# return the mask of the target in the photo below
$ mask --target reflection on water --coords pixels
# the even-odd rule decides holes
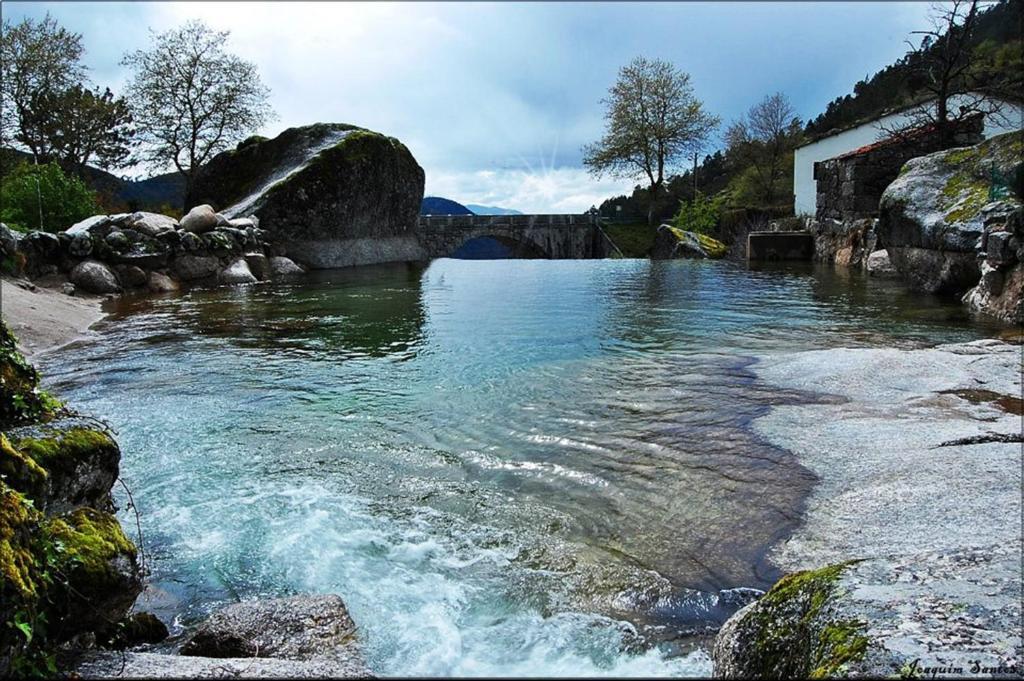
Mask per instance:
[[[975,338],[987,331],[963,319],[955,302],[911,296],[894,284],[808,267],[747,267],[716,262],[436,260],[429,267],[383,266],[326,272],[299,281],[123,301],[97,340],[71,348],[44,368],[52,384],[79,407],[115,424],[124,450],[123,474],[134,489],[154,570],[149,606],[188,624],[225,599],[306,591],[341,593],[359,624],[373,669],[382,674],[707,674],[706,655],[688,652],[687,634],[716,624],[745,601],[741,587],[766,587],[778,574],[763,558],[768,547],[793,529],[814,479],[787,452],[760,441],[748,426],[772,405],[810,399],[808,395],[780,393],[759,384],[751,370],[754,355],[840,346],[913,345]]]

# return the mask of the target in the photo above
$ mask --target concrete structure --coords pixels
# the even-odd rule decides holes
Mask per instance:
[[[419,216],[417,232],[421,243],[429,258],[449,257],[470,240],[483,237],[493,238],[509,247],[514,256],[555,259],[582,259],[607,257],[614,247],[601,228],[598,216],[590,214],[574,215],[479,215]]]
[[[811,233],[804,231],[766,231],[762,232],[752,232],[748,235],[747,248],[747,261],[808,261],[812,259],[815,251],[814,237]]]
[[[894,129],[910,121],[913,108],[909,107],[816,139],[796,149],[794,163],[794,177],[795,211],[797,215],[815,215],[817,208],[817,192],[814,174],[814,163],[837,157],[876,142],[886,137],[885,129]],[[986,116],[982,133],[984,138],[1021,129],[1024,118],[1024,108],[1019,104],[1004,102],[1000,114]],[[955,111],[957,104],[952,100],[950,109]]]

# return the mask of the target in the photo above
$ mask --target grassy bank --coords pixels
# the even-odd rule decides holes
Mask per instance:
[[[627,258],[647,258],[654,243],[657,226],[649,226],[646,222],[605,225],[604,230]]]

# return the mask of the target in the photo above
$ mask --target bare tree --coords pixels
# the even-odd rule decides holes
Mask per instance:
[[[32,103],[47,95],[64,91],[85,77],[85,67],[79,62],[83,52],[81,35],[67,31],[48,14],[40,22],[27,18],[16,24],[4,20],[0,32],[0,144],[19,143],[29,150],[38,161],[47,162],[51,153],[51,140],[38,127],[38,117],[33,114]]]
[[[268,102],[269,90],[262,82],[254,65],[223,50],[230,33],[214,31],[201,21],[190,21],[180,28],[155,35],[153,48],[129,53],[122,62],[134,70],[128,91],[128,100],[141,140],[147,145],[142,158],[159,167],[173,166],[183,174],[186,183],[185,208],[192,206],[195,176],[200,166],[265,123],[273,115]]]
[[[693,93],[689,75],[667,62],[639,57],[620,70],[616,82],[602,102],[605,106],[606,131],[600,141],[584,147],[584,163],[593,174],[600,176],[605,173],[624,178],[645,178],[649,183],[648,222],[653,223],[655,209],[662,192],[666,173],[704,145],[719,123],[719,119],[705,111],[702,103]]]
[[[782,92],[767,96],[760,102],[751,107],[747,114],[732,124],[725,133],[729,156],[750,169],[758,198],[767,206],[774,206],[785,180],[792,175],[792,153],[801,138],[801,125],[789,100]]]
[[[911,49],[908,60],[912,67],[912,85],[925,96],[908,110],[904,119],[897,123],[882,126],[883,136],[902,137],[924,128],[934,129],[943,148],[954,145],[956,135],[966,121],[979,115],[990,116],[1001,116],[1001,102],[997,97],[999,90],[991,79],[982,79],[974,64],[975,31],[981,3],[977,0],[953,0],[948,3],[932,4],[929,17],[930,29],[911,32],[920,38],[918,42],[907,41]]]

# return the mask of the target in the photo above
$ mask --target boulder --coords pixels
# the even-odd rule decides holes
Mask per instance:
[[[888,252],[884,248],[871,253],[866,260],[866,268],[869,275],[876,277],[893,277],[898,275],[891,263]]]
[[[103,215],[96,215],[81,221],[68,228],[65,232],[72,236],[80,234],[104,236],[110,231],[111,223],[109,216]]]
[[[165,232],[171,231],[172,232],[177,229],[178,223],[175,219],[165,215],[147,212],[137,212],[130,215],[127,225],[136,230],[150,237],[156,237]]]
[[[185,254],[177,257],[174,263],[175,272],[180,279],[184,281],[189,281],[206,278],[215,275],[220,267],[220,262],[218,258],[210,256],[198,256]]]
[[[147,652],[97,650],[86,652],[70,665],[77,676],[84,679],[128,678],[132,679],[265,678],[273,679],[332,678],[370,678],[370,671],[360,661],[335,659],[289,660],[266,658],[221,658],[193,657]]]
[[[109,248],[115,253],[119,254],[128,250],[131,246],[131,242],[128,237],[124,232],[117,230],[109,232],[104,240]]]
[[[215,157],[199,171],[194,189],[197,199],[228,207],[221,212],[230,219],[256,215],[260,227],[268,231],[271,241],[283,243],[289,253],[317,269],[386,261],[422,259],[426,256],[415,234],[425,175],[407,148],[397,139],[346,124],[320,124],[286,130],[273,140],[255,141]]]
[[[145,270],[135,265],[119,265],[116,269],[120,280],[125,288],[138,288],[146,286],[148,281],[148,276]]]
[[[202,238],[196,234],[188,232],[175,232],[176,234],[180,234],[180,243],[184,251],[188,253],[199,253],[205,249],[205,244]]]
[[[253,275],[259,280],[263,281],[271,279],[272,275],[271,267],[268,259],[263,253],[246,253],[244,257]]]
[[[356,642],[356,628],[341,598],[335,595],[304,595],[270,600],[246,601],[230,605],[216,612],[182,644],[181,655],[221,658],[254,657],[305,660],[320,658],[359,658]]]
[[[51,620],[47,633],[56,640],[66,640],[83,631],[110,632],[127,613],[142,589],[141,569],[138,563],[136,547],[127,539],[115,516],[107,512],[89,508],[80,508],[70,513],[48,519],[40,531],[62,548],[55,557],[54,571],[61,575],[49,599],[65,616],[57,621]]]
[[[13,256],[18,249],[18,243],[21,237],[20,233],[15,232],[2,223],[0,223],[0,256]]]
[[[177,291],[180,287],[172,278],[165,274],[158,272],[151,272],[148,277],[147,286],[150,291],[156,293],[161,293]]]
[[[161,642],[169,636],[169,632],[165,624],[157,617],[151,613],[145,612],[131,613],[119,623],[108,645],[117,649],[122,649],[144,644],[152,644]]]
[[[963,293],[975,285],[981,276],[978,254],[987,223],[1001,222],[1020,205],[1020,201],[1007,193],[1003,187],[992,187],[993,176],[1012,176],[1019,172],[1024,154],[1024,133],[1014,132],[993,137],[975,146],[948,150],[912,159],[903,166],[898,177],[885,189],[880,202],[876,231],[879,241],[887,249],[893,266],[903,279],[918,289],[935,293]]]
[[[76,234],[71,240],[68,245],[68,250],[72,256],[80,258],[87,258],[93,253],[93,239],[87,234]]]
[[[275,277],[293,276],[294,275],[303,274],[304,270],[288,257],[280,256],[274,256],[269,259],[271,274]]]
[[[46,476],[35,485],[16,472],[7,471],[9,484],[30,493],[39,508],[50,514],[62,513],[86,506],[106,510],[113,508],[109,493],[118,476],[120,453],[117,443],[105,431],[82,419],[64,418],[42,425],[12,429],[7,433],[8,445],[46,472]]]
[[[230,263],[229,266],[219,272],[218,277],[218,281],[223,284],[230,285],[247,284],[256,283],[257,280],[250,270],[245,258],[237,258]]]
[[[726,246],[720,242],[705,235],[679,229],[667,224],[663,224],[658,229],[651,252],[651,259],[696,258],[701,259],[712,258],[716,259],[724,256],[726,252]]]
[[[991,224],[983,239],[983,260],[981,264],[981,275],[977,283],[963,298],[970,309],[994,317],[1002,322],[1019,326],[1024,324],[1024,207],[1011,214],[1004,224]]]
[[[105,264],[95,260],[84,260],[72,269],[69,276],[70,280],[77,288],[91,293],[104,294],[117,292],[121,290],[119,282],[111,269]]]
[[[210,205],[205,204],[194,207],[180,220],[180,227],[182,231],[200,234],[210,231],[218,226],[218,216]]]

